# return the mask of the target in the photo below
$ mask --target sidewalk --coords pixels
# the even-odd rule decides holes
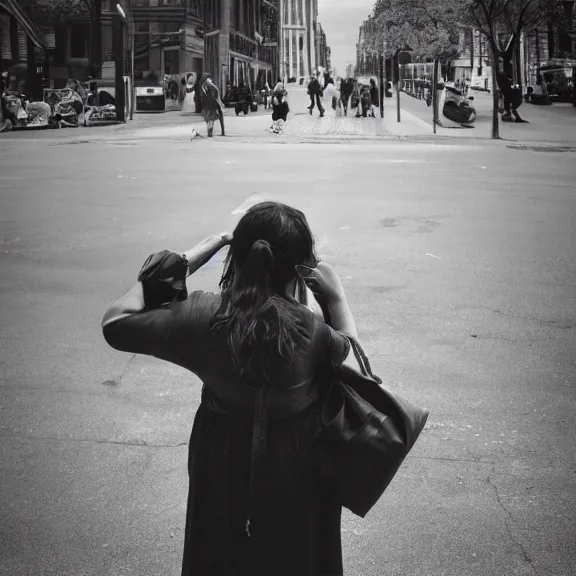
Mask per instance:
[[[456,128],[438,127],[434,136],[432,123],[432,107],[401,92],[401,122],[397,121],[396,96],[384,100],[384,118],[355,118],[352,110],[347,117],[336,114],[327,100],[323,102],[326,109],[325,116],[321,119],[316,109],[311,116],[307,108],[310,103],[305,87],[288,85],[290,111],[283,135],[270,134],[271,112],[260,107],[259,112],[236,116],[233,109],[225,110],[226,140],[245,142],[340,142],[409,139],[432,141],[491,142],[492,95],[473,91],[478,117],[472,128]],[[138,113],[125,124],[102,127],[12,133],[0,135],[0,143],[24,139],[43,140],[98,140],[123,139],[127,140],[156,139],[190,140],[193,127],[200,136],[206,136],[206,126],[200,114],[183,114],[176,110],[159,113]],[[576,147],[576,108],[569,104],[556,104],[550,107],[523,104],[520,111],[530,124],[500,123],[500,135],[504,142],[517,142],[522,145],[553,144],[565,147]],[[220,139],[218,124],[215,128],[216,139]]]
[[[519,110],[522,117],[531,123],[521,124],[500,122],[500,135],[502,139],[515,142],[536,143],[552,143],[564,145],[576,145],[576,108],[570,104],[559,103],[549,107],[523,103]],[[474,96],[474,103],[477,113],[477,118],[472,128],[449,128],[437,127],[437,135],[462,138],[491,139],[492,121],[492,94],[471,90],[470,95]],[[418,100],[404,93],[400,93],[402,111],[408,112],[423,121],[427,128],[428,134],[432,134],[432,107],[428,107],[424,100]],[[396,109],[396,100],[395,96],[386,100],[389,109]]]

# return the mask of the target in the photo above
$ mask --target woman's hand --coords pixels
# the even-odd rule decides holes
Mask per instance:
[[[188,270],[190,275],[192,274],[206,263],[223,248],[231,243],[233,238],[232,234],[224,231],[223,233],[208,237],[191,249],[184,253],[185,256],[188,262]]]
[[[233,238],[233,234],[226,232],[224,232],[219,235],[224,243],[224,246],[229,245],[232,243]]]
[[[343,285],[340,278],[331,265],[322,261],[314,268],[310,268],[306,266],[296,265],[296,271],[313,293],[318,294],[325,297],[329,302],[333,302],[341,300],[345,298]]]

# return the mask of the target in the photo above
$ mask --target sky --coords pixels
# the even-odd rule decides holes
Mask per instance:
[[[327,36],[327,42],[332,51],[332,65],[339,74],[344,74],[346,65],[356,61],[356,47],[360,25],[367,19],[373,8],[375,0],[319,0],[319,14],[318,18]]]

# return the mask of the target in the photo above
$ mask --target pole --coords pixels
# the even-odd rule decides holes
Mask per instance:
[[[135,25],[132,16],[131,31],[132,29],[131,42],[131,95],[130,116],[130,120],[134,120],[133,119],[135,108],[136,93],[135,86],[135,33]]]
[[[492,139],[500,139],[499,130],[499,119],[498,115],[499,101],[499,95],[497,77],[497,71],[498,63],[497,54],[492,43],[491,44],[491,65],[492,84],[493,102],[492,125]]]
[[[434,59],[433,75],[431,87],[432,91],[433,115],[433,133],[436,134],[437,133],[438,113],[438,75],[439,63],[437,58]]]
[[[284,48],[285,44],[284,39],[284,4],[285,0],[279,0],[278,8],[280,12],[278,20],[279,24],[278,39],[279,71],[278,76],[283,81],[285,80],[284,76],[285,72],[284,53]]]
[[[380,91],[379,95],[380,99],[380,114],[381,118],[384,118],[384,88],[385,84],[384,73],[384,57],[383,53],[380,53],[379,59]]]
[[[400,94],[400,85],[402,81],[402,65],[398,64],[398,75],[396,88],[397,110],[397,122],[401,122],[401,117]]]
[[[125,101],[124,72],[124,23],[122,17],[114,17],[115,55],[115,103],[116,117],[118,122],[126,122],[125,109]]]

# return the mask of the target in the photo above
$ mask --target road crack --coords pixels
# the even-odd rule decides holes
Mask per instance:
[[[540,318],[529,316],[519,315],[506,312],[502,310],[496,308],[492,308],[488,306],[479,306],[479,308],[510,318],[529,321],[537,323],[555,327],[562,330],[569,330],[574,328],[574,326],[570,324],[565,325],[559,324],[559,322],[555,320],[545,320]]]
[[[132,354],[128,361],[127,362],[118,380],[118,381],[119,386],[122,382],[122,380],[131,364],[136,358],[136,354]]]
[[[437,457],[427,456],[419,456],[415,455],[415,456],[410,457],[414,459],[419,459],[435,461],[458,462],[462,462],[469,463],[487,465],[494,466],[494,461],[489,461],[472,459],[460,458]]]
[[[183,442],[175,444],[152,444],[142,440],[126,441],[104,440],[99,440],[80,438],[68,438],[44,437],[3,435],[0,438],[5,439],[30,440],[33,441],[48,441],[61,442],[80,443],[103,444],[113,445],[128,446],[155,448],[176,448],[188,445],[188,442]]]
[[[496,499],[505,514],[504,522],[508,533],[511,540],[518,548],[520,550],[525,562],[529,565],[534,574],[538,576],[538,573],[533,564],[532,559],[520,541],[514,537],[510,523],[514,521],[512,514],[505,506],[501,498],[497,485],[493,482],[492,477],[495,472],[495,463],[487,479],[488,482],[495,492]]]

